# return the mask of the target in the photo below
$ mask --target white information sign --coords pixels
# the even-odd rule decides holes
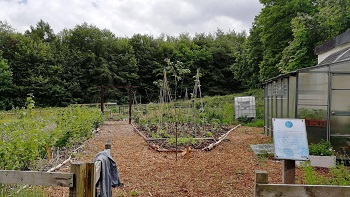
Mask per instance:
[[[273,125],[273,135],[275,150],[275,159],[301,160],[309,160],[309,153],[307,137],[305,123],[305,119],[272,119]]]

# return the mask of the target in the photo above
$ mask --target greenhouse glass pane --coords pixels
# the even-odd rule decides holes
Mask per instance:
[[[298,118],[305,119],[305,123],[307,132],[308,140],[309,143],[317,143],[322,139],[326,140],[327,138],[327,106],[305,106],[299,105],[298,108]]]
[[[328,95],[328,74],[326,73],[300,73],[299,75],[298,100],[298,105],[304,105],[308,106],[313,105],[327,105]]]
[[[350,137],[340,136],[331,136],[330,139],[330,141],[332,145],[334,150],[342,155],[350,155],[350,149],[349,151],[350,141]]]
[[[289,76],[289,104],[288,102],[289,108],[289,118],[295,118],[295,109],[296,93],[296,77],[291,76],[290,78]]]
[[[332,98],[331,111],[349,111],[350,113],[350,104],[349,100],[350,96],[350,91],[348,90],[333,90],[332,93]]]
[[[350,116],[332,116],[331,119],[331,135],[349,135],[350,137]]]
[[[282,118],[289,118],[288,115],[288,102],[287,98],[282,98]]]
[[[280,96],[279,95],[276,99],[277,110],[276,113],[277,111],[276,118],[282,118],[282,106],[281,108],[282,104],[282,101]]]
[[[271,118],[276,118],[276,111],[277,113],[276,109],[277,105],[276,107],[277,101],[276,96],[273,96],[272,99],[272,107],[271,105],[272,109],[272,114]]]
[[[305,121],[309,143],[316,143],[323,139],[327,140],[327,112],[328,90],[328,73],[299,73],[298,106],[298,118],[302,118],[306,120]]]
[[[268,90],[267,85],[265,85],[264,92],[264,110],[265,108],[264,113],[264,120],[265,126],[264,124],[265,128],[264,132],[266,135],[268,131],[267,128],[269,127],[268,122],[268,102],[269,104]]]
[[[281,89],[282,93],[281,91],[283,98],[287,98],[288,94],[288,78],[283,78],[282,81],[282,91]]]
[[[282,96],[282,116],[280,117],[287,118],[288,118],[288,98],[287,100],[288,93],[288,78],[283,78],[282,81],[282,90],[281,94],[282,92],[281,98]]]
[[[269,94],[268,105],[269,105],[268,108],[268,132],[269,136],[272,128],[272,108],[273,110],[272,102],[273,98],[272,93],[272,85],[270,82],[268,85],[268,96]]]
[[[273,114],[272,116],[273,107],[272,102],[273,104],[273,98],[271,95],[269,98],[269,116],[268,120],[269,124],[268,122],[269,128],[268,127],[269,131],[269,135],[271,136],[272,126],[272,118]]]
[[[350,72],[350,61],[346,61],[346,62],[337,63],[330,66],[331,72]]]
[[[332,88],[335,89],[346,89],[350,90],[350,83],[349,85],[350,79],[350,75],[333,74],[332,77]]]

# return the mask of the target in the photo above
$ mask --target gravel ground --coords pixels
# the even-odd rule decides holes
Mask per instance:
[[[91,162],[96,154],[103,149],[106,142],[111,140],[112,146],[111,153],[117,164],[121,179],[124,184],[124,187],[113,189],[113,196],[228,196],[253,196],[255,170],[266,170],[269,175],[269,183],[281,183],[281,172],[282,162],[264,157],[256,157],[250,147],[250,144],[258,144],[271,142],[269,137],[262,135],[263,129],[261,128],[240,127],[234,131],[232,131],[226,139],[211,151],[194,150],[190,152],[190,157],[182,156],[178,153],[177,160],[174,152],[168,153],[154,151],[143,138],[133,131],[133,127],[126,122],[122,121],[111,121],[105,123],[92,139],[86,141],[83,150],[75,154],[75,161]],[[51,187],[46,189],[49,196],[68,196],[68,190],[57,187]],[[70,166],[68,165],[60,169],[60,171],[69,171]],[[301,173],[297,169],[297,174]]]

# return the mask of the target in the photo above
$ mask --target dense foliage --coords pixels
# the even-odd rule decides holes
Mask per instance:
[[[46,146],[53,150],[60,147],[68,147],[79,144],[92,136],[92,130],[97,128],[103,121],[100,111],[96,108],[69,107],[67,108],[60,108],[41,110],[34,110],[24,109],[18,110],[18,109],[11,111],[14,113],[1,113],[0,116],[0,128],[2,140],[0,142],[0,155],[2,159],[0,162],[0,169],[17,170],[24,170],[40,168],[40,161],[47,157]]]
[[[259,0],[264,6],[259,15],[255,17],[250,33],[237,57],[236,63],[234,63],[233,68],[236,78],[241,81],[243,85],[250,87],[258,87],[260,82],[272,77],[302,68],[313,66],[317,64],[317,58],[314,53],[314,48],[342,33],[350,27],[350,0]]]
[[[100,101],[100,85],[108,86],[133,85],[139,86],[137,93],[143,103],[157,102],[159,94],[159,83],[163,78],[163,69],[168,72],[168,82],[174,99],[185,98],[186,92],[191,93],[195,84],[194,77],[199,68],[200,75],[201,92],[203,96],[225,95],[240,92],[245,89],[258,87],[266,79],[301,68],[312,66],[316,64],[315,47],[347,30],[350,25],[350,0],[260,0],[263,7],[260,13],[256,16],[248,35],[244,32],[238,33],[234,31],[224,32],[220,30],[210,34],[200,33],[194,36],[186,34],[181,34],[175,37],[163,35],[158,37],[136,34],[129,38],[116,37],[112,32],[106,29],[100,29],[93,25],[84,23],[76,26],[72,29],[65,29],[55,34],[49,24],[41,20],[36,24],[23,33],[19,33],[6,22],[0,22],[0,109],[8,109],[25,106],[26,98],[29,93],[34,95],[37,106],[66,106],[72,103],[87,103]],[[127,102],[128,96],[127,89],[106,89],[105,100],[121,103]]]
[[[201,72],[202,95],[224,95],[240,90],[240,82],[232,77],[231,65],[236,61],[235,53],[245,40],[246,35],[242,33],[230,32],[225,33],[219,30],[213,34],[201,34],[192,38],[186,34],[182,34],[177,37],[161,36],[157,38],[147,35],[136,34],[130,38],[123,38],[117,37],[108,30],[84,23],[72,29],[66,29],[56,35],[48,23],[41,20],[35,26],[31,26],[24,34],[16,32],[7,22],[0,22],[0,69],[1,73],[0,86],[1,97],[0,104],[0,109],[25,106],[27,94],[33,94],[37,106],[66,106],[73,103],[91,103],[100,101],[100,86],[116,86],[135,85],[140,86],[137,90],[138,95],[142,95],[142,102],[156,102],[159,95],[159,88],[156,83],[163,79],[163,70],[165,67],[169,75],[168,83],[173,92],[172,98],[183,98],[187,89],[191,93],[195,83],[193,77],[199,67]],[[127,102],[128,96],[126,89],[105,89],[105,101]]]

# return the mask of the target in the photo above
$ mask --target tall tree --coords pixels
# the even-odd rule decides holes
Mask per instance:
[[[212,46],[208,49],[211,54],[212,58],[212,63],[202,68],[203,74],[201,81],[201,83],[203,86],[202,90],[208,94],[206,95],[222,95],[232,93],[241,89],[241,83],[235,79],[231,67],[236,61],[236,54],[241,48],[244,42],[245,38],[245,33],[237,33],[232,31],[226,34],[220,30],[218,30],[215,35],[215,38]]]
[[[313,8],[313,2],[309,0],[260,0],[264,7],[259,15],[258,20],[256,25],[262,30],[260,35],[264,50],[262,63],[261,61],[260,66],[260,77],[262,81],[271,77],[277,76],[280,72],[277,66],[281,59],[283,50],[288,46],[293,37],[291,22],[300,12],[305,13],[309,13]]]
[[[49,43],[53,42],[56,38],[54,37],[56,37],[53,30],[49,24],[49,23],[43,21],[43,20],[39,20],[41,21],[37,22],[36,26],[30,26],[30,30],[26,30],[25,33],[25,35],[36,41],[40,41],[39,40],[45,43]]]
[[[133,82],[137,78],[136,71],[136,61],[134,57],[132,48],[126,38],[115,38],[114,34],[107,30],[106,29],[102,30],[93,25],[88,25],[86,22],[81,25],[77,25],[74,29],[63,32],[60,36],[62,47],[66,49],[65,54],[66,60],[64,64],[65,68],[64,80],[70,81],[68,89],[71,93],[76,102],[98,102],[100,97],[98,86],[105,85],[126,85]],[[113,91],[118,92],[118,90]]]
[[[310,15],[306,14],[300,14],[293,19],[291,23],[293,28],[293,39],[286,48],[282,51],[282,57],[278,65],[278,68],[281,73],[287,73],[302,68],[313,66],[317,64],[317,59],[314,53],[314,49],[319,40],[320,30],[316,22]]]
[[[234,63],[232,67],[234,74],[235,79],[239,80],[245,88],[259,88],[260,84],[260,63],[263,59],[263,47],[262,43],[260,39],[260,31],[259,27],[254,22],[250,31],[250,35],[245,41],[241,49],[237,51],[236,55],[237,57],[236,63]]]
[[[159,41],[155,40],[152,36],[146,35],[136,34],[128,40],[133,49],[134,55],[136,59],[138,70],[138,76],[140,76],[135,83],[140,87],[136,91],[142,95],[142,102],[156,102],[158,98],[159,93],[159,89],[153,82],[158,80],[157,76],[155,71],[161,70],[162,64],[158,63],[157,52],[159,45]]]
[[[321,38],[318,44],[321,44],[326,41],[331,39],[349,29],[350,25],[350,0],[316,0],[315,4],[318,12],[314,16],[319,24],[320,33],[319,37]]]
[[[0,110],[3,110],[12,106],[11,98],[9,96],[11,91],[13,87],[12,78],[12,72],[6,61],[2,56],[2,52],[0,49]]]

